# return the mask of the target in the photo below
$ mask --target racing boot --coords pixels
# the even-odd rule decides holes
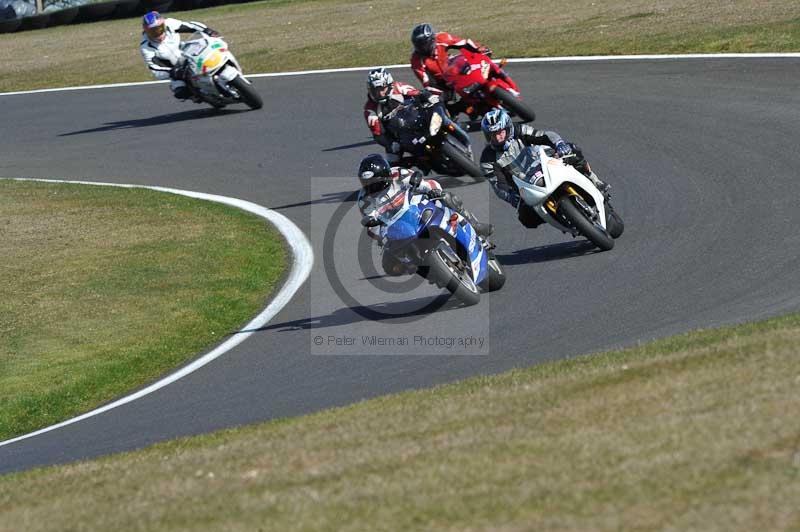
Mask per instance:
[[[591,169],[588,163],[582,157],[574,166],[577,170],[587,177],[598,189],[605,197],[606,199],[610,199],[610,185],[602,181],[598,177]]]
[[[441,196],[443,203],[453,210],[462,215],[473,227],[478,235],[485,237],[487,237],[493,233],[494,229],[493,224],[479,222],[475,216],[463,206],[463,203],[460,197],[447,191],[444,191]]]
[[[590,171],[589,175],[587,176],[598,189],[604,196],[607,201],[610,197],[610,192],[611,186],[605,182],[601,181],[593,171]]]
[[[479,236],[486,237],[490,236],[493,232],[494,228],[493,224],[480,222],[477,219],[471,212],[466,209],[462,208],[459,212],[470,224],[474,228],[476,232]]]

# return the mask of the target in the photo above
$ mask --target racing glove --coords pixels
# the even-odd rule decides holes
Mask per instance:
[[[180,65],[174,67],[170,70],[169,77],[174,80],[181,80],[181,81],[185,80],[186,72],[185,65]]]
[[[215,30],[211,28],[207,27],[204,31],[208,36],[217,38],[221,36],[221,34]]]
[[[492,56],[493,52],[489,47],[485,46],[481,46],[478,50],[478,52],[486,55],[490,57]]]
[[[571,155],[573,152],[572,148],[567,143],[562,140],[556,144],[556,149],[560,157]]]
[[[364,215],[361,220],[361,225],[368,228],[375,227],[381,225],[381,221],[374,216],[370,215]]]
[[[434,200],[442,198],[444,195],[444,191],[441,189],[436,189],[434,188],[427,192],[426,194],[428,198]]]
[[[440,100],[439,96],[435,94],[431,91],[426,88],[421,90],[418,96],[418,100],[424,104],[429,104],[433,105],[438,104]]]

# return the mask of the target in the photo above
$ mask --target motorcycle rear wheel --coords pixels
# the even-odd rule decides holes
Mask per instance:
[[[469,158],[460,150],[446,141],[441,144],[441,151],[468,175],[472,177],[476,182],[480,182],[484,181],[484,177],[479,165]]]
[[[449,264],[447,260],[439,250],[433,249],[426,258],[425,265],[427,266],[426,277],[429,281],[435,284],[441,288],[445,288],[454,296],[467,306],[471,306],[477,304],[480,300],[480,292],[467,271],[458,271]]]
[[[572,224],[579,232],[601,250],[606,251],[613,249],[614,245],[614,239],[600,226],[596,224],[586,216],[583,209],[577,205],[573,196],[565,196],[559,202],[558,209]]]
[[[259,109],[263,106],[263,102],[259,94],[255,91],[254,87],[240,76],[238,76],[230,82],[230,85],[236,89],[239,93],[242,101],[252,109]]]
[[[527,103],[516,97],[510,92],[500,87],[495,87],[493,93],[494,97],[500,101],[503,105],[505,107],[521,118],[525,122],[530,122],[535,120],[535,113]]]

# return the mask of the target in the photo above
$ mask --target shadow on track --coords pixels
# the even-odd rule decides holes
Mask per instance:
[[[459,177],[435,175],[433,173],[425,178],[427,179],[433,179],[440,183],[443,189],[446,190],[474,185],[481,185],[472,178],[468,176]]]
[[[324,204],[345,203],[354,202],[358,194],[351,191],[341,191],[343,192],[329,193],[324,193],[320,198],[278,206],[270,206],[270,209],[275,210],[287,209],[297,207],[308,206],[318,204]]]
[[[509,254],[496,254],[497,259],[504,265],[517,265],[532,264],[560,260],[592,254],[600,252],[591,242],[584,240],[580,240],[530,248],[514,251]]]
[[[448,294],[442,294],[401,302],[388,302],[367,306],[349,307],[341,308],[328,315],[307,318],[271,325],[256,329],[253,331],[271,331],[284,332],[302,330],[307,330],[347,325],[367,321],[381,321],[394,319],[403,320],[424,316],[434,313],[424,310],[436,302],[444,303],[440,306],[436,305],[435,313],[445,312],[464,308],[463,304]],[[250,332],[250,330],[243,330],[242,332]],[[413,306],[413,310],[407,309]]]
[[[100,132],[139,128],[178,123],[178,122],[218,117],[231,114],[236,114],[250,110],[202,108],[195,109],[140,119],[129,120],[107,123],[102,126],[94,128],[59,134],[60,137]]]
[[[361,142],[333,147],[324,149],[323,148],[322,152],[329,152],[345,150],[350,149],[367,146],[374,145],[379,146],[374,140],[369,140],[367,141]]]

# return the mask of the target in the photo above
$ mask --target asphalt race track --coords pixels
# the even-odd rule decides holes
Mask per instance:
[[[315,245],[316,261],[310,281],[270,324],[232,351],[180,381],[146,397],[93,418],[0,449],[0,473],[134,449],[170,438],[280,417],[294,416],[383,394],[641,342],[693,329],[758,319],[800,309],[800,236],[798,131],[800,127],[800,59],[750,59],[652,60],[511,65],[509,69],[537,110],[536,126],[553,129],[582,146],[597,173],[613,185],[613,203],[626,221],[626,231],[612,251],[601,253],[546,226],[529,231],[516,222],[514,211],[491,195],[487,184],[473,184],[469,178],[445,180],[479,216],[493,221],[498,255],[508,272],[507,286],[468,309],[437,298],[438,292],[423,284],[406,293],[357,261],[361,229],[349,195],[357,186],[353,176],[360,157],[375,150],[362,120],[365,72],[254,79],[266,105],[260,112],[234,108],[220,112],[201,106],[173,101],[164,85],[0,97],[3,107],[0,176],[42,177],[159,185],[238,197],[278,210],[299,226]],[[361,337],[483,337],[484,345],[363,347]],[[412,79],[411,71],[395,70],[395,79]],[[484,146],[481,135],[474,134],[476,153]],[[432,314],[423,309],[430,304],[441,307]]]

